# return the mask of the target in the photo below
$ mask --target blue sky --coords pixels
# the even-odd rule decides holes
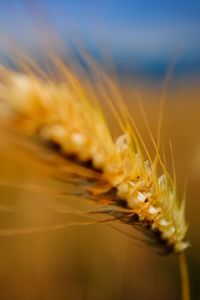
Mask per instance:
[[[160,60],[170,58],[177,49],[185,59],[194,61],[195,59],[200,61],[200,1],[190,0],[170,0],[164,1],[160,0],[111,0],[113,1],[105,0],[42,0],[9,0],[11,1],[0,0],[0,35],[10,34],[20,41],[34,48],[35,41],[32,33],[34,28],[43,27],[53,35],[57,30],[63,39],[69,40],[77,34],[81,36],[92,48],[94,44],[106,46],[112,51],[114,57],[132,58],[136,57],[145,62]]]

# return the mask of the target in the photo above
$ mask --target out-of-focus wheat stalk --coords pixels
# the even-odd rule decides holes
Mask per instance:
[[[85,191],[89,197],[96,201],[104,204],[104,208],[96,212],[108,214],[111,218],[133,226],[143,231],[150,241],[163,252],[182,253],[190,244],[184,240],[187,229],[185,218],[185,201],[180,202],[177,196],[176,183],[168,173],[159,153],[158,145],[155,144],[156,150],[156,157],[152,159],[124,103],[116,83],[101,70],[95,70],[99,81],[97,87],[84,72],[84,79],[65,65],[58,56],[51,57],[53,63],[62,76],[62,80],[57,81],[41,71],[40,75],[32,71],[28,64],[20,73],[1,66],[1,77],[0,92],[2,117],[7,124],[19,132],[33,136],[37,136],[45,146],[53,147],[56,152],[84,168],[81,174],[74,175],[86,182]],[[110,130],[103,110],[107,109],[107,115],[112,114],[121,131],[121,135],[115,140]],[[19,234],[24,231],[19,229]],[[8,231],[9,236],[12,231]]]

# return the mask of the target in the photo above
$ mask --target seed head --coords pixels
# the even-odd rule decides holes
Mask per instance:
[[[41,139],[58,144],[61,152],[67,156],[74,155],[78,158],[78,163],[83,163],[90,160],[92,168],[101,173],[100,181],[105,182],[110,188],[99,190],[99,195],[103,195],[114,189],[115,192],[111,199],[113,207],[121,205],[119,199],[123,201],[123,209],[120,215],[120,220],[134,226],[139,226],[142,230],[150,232],[155,244],[160,245],[165,251],[182,252],[189,245],[184,240],[187,229],[184,213],[184,201],[180,204],[177,198],[176,186],[164,167],[163,174],[158,175],[158,157],[154,160],[144,158],[137,136],[129,120],[124,118],[124,114],[117,112],[110,100],[107,98],[106,103],[117,117],[124,133],[114,141],[101,107],[101,99],[91,99],[91,93],[85,87],[83,82],[65,67],[65,82],[60,83],[51,81],[44,81],[36,76],[31,76],[7,70],[4,74],[2,86],[3,90],[1,97],[6,106],[12,111],[12,118],[26,121],[23,129],[27,129],[27,121],[32,124],[30,133],[39,135]],[[107,85],[119,105],[122,112],[126,111],[125,107],[112,82],[106,78]],[[116,215],[113,209],[112,214]],[[89,193],[93,193],[92,188]]]

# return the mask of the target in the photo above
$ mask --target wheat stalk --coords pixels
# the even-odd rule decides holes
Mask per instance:
[[[147,149],[123,101],[116,84],[104,73],[100,74],[101,80],[96,91],[88,77],[83,79],[63,64],[59,58],[54,56],[52,60],[64,79],[60,81],[53,80],[48,74],[36,74],[27,66],[23,72],[17,72],[1,67],[1,79],[0,91],[3,116],[13,124],[19,126],[25,132],[39,137],[44,142],[56,146],[56,150],[70,160],[75,160],[77,164],[86,166],[93,172],[90,176],[85,173],[83,177],[91,176],[95,184],[87,185],[87,193],[96,201],[103,201],[104,208],[96,212],[108,214],[113,218],[142,230],[154,244],[164,253],[182,253],[190,244],[184,240],[187,229],[185,218],[185,201],[179,202],[177,195],[175,179],[171,178],[167,171],[158,151],[159,146],[155,144],[157,153],[155,159],[151,159]],[[110,130],[102,107],[103,102],[117,121],[118,125],[123,133],[115,140]],[[98,76],[100,71],[95,71]],[[8,235],[12,234],[9,230]],[[158,173],[160,168],[162,172]]]

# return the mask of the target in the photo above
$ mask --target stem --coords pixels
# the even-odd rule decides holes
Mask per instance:
[[[182,300],[190,300],[190,291],[189,280],[187,264],[186,257],[184,253],[181,253],[179,256],[179,266],[181,278],[182,294]]]

